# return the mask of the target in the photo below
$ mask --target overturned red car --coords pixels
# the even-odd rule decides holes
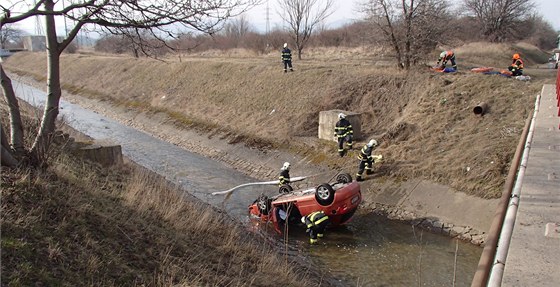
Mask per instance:
[[[300,222],[300,218],[316,211],[322,210],[329,218],[331,225],[340,225],[349,221],[354,214],[362,200],[361,192],[359,183],[352,181],[352,177],[346,173],[341,173],[336,178],[336,182],[332,184],[326,183],[321,184],[314,188],[302,190],[292,190],[292,186],[286,185],[280,186],[280,194],[272,197],[264,195],[259,196],[249,207],[249,211],[250,215],[264,222],[272,221],[275,231],[281,234],[286,222],[289,224]]]

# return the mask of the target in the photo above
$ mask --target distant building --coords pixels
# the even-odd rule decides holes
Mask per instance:
[[[22,36],[24,49],[28,51],[35,52],[39,52],[46,51],[46,37],[44,36],[24,36],[23,38]]]
[[[555,68],[557,69],[560,63],[560,35],[558,35],[557,40],[557,48],[553,51],[554,55],[553,58],[556,62],[555,64]]]
[[[0,49],[0,62],[2,62],[5,58],[9,57],[12,53],[9,51],[4,49]]]

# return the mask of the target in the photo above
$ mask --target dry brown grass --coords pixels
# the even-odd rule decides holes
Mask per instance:
[[[288,264],[269,247],[258,239],[246,234],[235,222],[213,208],[193,200],[185,200],[182,192],[161,179],[146,172],[127,167],[102,169],[72,157],[60,156],[47,171],[38,172],[27,170],[2,170],[2,282],[8,286],[28,286],[40,283],[49,286],[130,286],[134,285],[157,286],[263,286],[269,286],[271,277],[280,284],[288,286],[308,286],[317,284],[292,270],[295,263]]]
[[[463,70],[455,74],[441,74],[421,69],[408,73],[377,65],[377,60],[385,60],[381,54],[369,60],[369,54],[361,54],[358,48],[343,53],[339,51],[313,51],[318,57],[293,62],[296,72],[284,74],[278,57],[271,55],[252,58],[214,57],[189,57],[180,61],[161,62],[156,60],[84,55],[65,55],[62,59],[62,82],[76,92],[109,100],[115,103],[165,113],[178,125],[190,127],[197,126],[206,131],[226,134],[232,142],[243,142],[263,148],[279,148],[296,151],[314,160],[335,167],[347,166],[350,160],[334,157],[334,145],[316,139],[318,114],[321,110],[340,109],[362,113],[362,127],[366,138],[375,137],[383,140],[378,152],[383,154],[387,162],[380,167],[380,174],[401,177],[420,177],[449,185],[461,191],[484,197],[498,197],[526,117],[531,111],[535,96],[546,82],[552,83],[554,74],[550,71],[525,69],[534,79],[528,83],[502,77],[476,74]],[[523,44],[516,46],[501,44],[473,43],[456,49],[460,66],[508,66],[512,52],[522,48],[528,56],[525,63],[537,63],[544,54],[539,50]],[[11,71],[36,75],[45,74],[43,54],[20,53],[14,56],[5,64]],[[482,117],[473,115],[472,107],[482,100],[490,105],[490,111]]]
[[[53,158],[46,169],[1,169],[1,276],[2,286],[270,286],[272,280],[286,286],[330,285],[310,277],[316,272],[305,267],[298,270],[299,264],[279,255],[265,240],[254,234],[248,234],[236,221],[206,204],[200,202],[161,178],[145,170],[128,165],[117,167],[103,168],[73,156],[56,143]],[[37,123],[31,111],[24,107],[27,133],[31,134]],[[3,119],[7,117],[6,107],[1,105],[0,113]],[[66,137],[59,137],[57,143],[66,143]]]

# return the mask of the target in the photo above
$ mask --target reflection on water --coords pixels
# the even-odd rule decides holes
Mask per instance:
[[[289,258],[299,258],[310,255],[312,263],[339,279],[343,285],[358,286],[453,286],[454,266],[456,267],[456,286],[469,286],[475,271],[482,249],[477,247],[460,242],[455,265],[455,250],[456,242],[446,237],[415,230],[409,225],[393,222],[371,214],[362,214],[358,212],[351,223],[343,227],[327,230],[326,238],[320,239],[318,246],[310,246],[303,227],[292,227],[288,233],[287,243],[266,224],[248,225],[253,229],[257,228],[266,233],[265,240],[282,248]],[[224,209],[231,215],[247,222],[248,207],[261,192],[270,196],[278,192],[275,187],[255,187],[233,194],[228,202],[222,205],[223,197],[210,196],[210,192],[224,190],[240,184],[255,181],[233,169],[165,142],[74,105],[61,101],[61,115],[65,116],[71,126],[97,139],[109,138],[114,142],[121,145],[125,156],[178,184],[202,200]],[[17,94],[33,104],[40,105],[44,103],[45,93],[14,81]]]
[[[482,248],[444,236],[413,228],[411,225],[389,220],[376,215],[356,213],[351,223],[341,227],[328,229],[325,238],[319,240],[319,244],[311,246],[302,226],[292,226],[289,235],[288,245],[282,247],[289,257],[298,256],[303,250],[310,255],[312,263],[339,280],[343,285],[356,286],[469,286],[475,273]],[[283,243],[282,236],[276,234],[269,226],[258,226],[268,232],[270,236],[277,236],[279,246]]]

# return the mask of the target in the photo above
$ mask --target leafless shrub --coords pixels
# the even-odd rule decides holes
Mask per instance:
[[[482,33],[488,41],[501,42],[513,39],[518,39],[519,35],[516,33],[523,23],[526,20],[531,16],[534,8],[534,4],[532,0],[464,0],[464,9],[470,13],[478,22]]]
[[[368,19],[377,26],[377,31],[385,37],[384,41],[387,46],[392,48],[398,67],[407,69],[418,62],[419,57],[434,49],[438,41],[442,36],[445,26],[440,24],[449,18],[448,5],[446,1],[442,0],[397,1],[395,0],[370,0],[363,7],[363,11],[368,15]]]
[[[544,20],[540,15],[534,15],[522,22],[518,30],[518,35],[528,36],[523,40],[540,48],[548,50],[552,49],[556,47],[556,38],[558,34],[553,28],[550,23]]]
[[[351,23],[338,28],[321,30],[312,37],[310,44],[314,46],[335,47],[355,47],[371,44],[371,37],[373,36],[371,23],[363,21],[359,21],[357,22]]]
[[[327,0],[319,1],[317,0],[278,0],[280,8],[279,13],[284,22],[288,24],[288,30],[297,51],[298,57],[301,61],[302,52],[313,33],[325,19],[333,13],[333,0]]]

